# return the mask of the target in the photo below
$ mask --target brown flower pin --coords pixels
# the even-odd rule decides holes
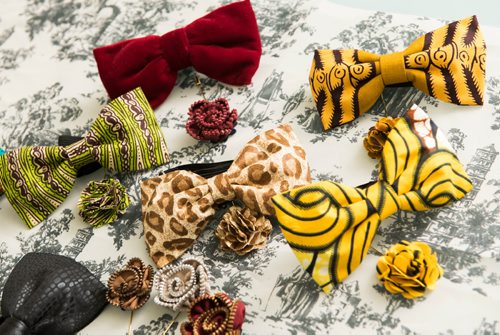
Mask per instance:
[[[108,281],[108,290],[106,296],[107,301],[112,305],[119,307],[123,310],[128,310],[132,312],[130,318],[128,334],[130,334],[133,315],[133,311],[142,307],[149,299],[153,284],[153,276],[154,274],[152,266],[148,265],[146,266],[143,261],[138,258],[131,258],[124,268],[112,274]]]

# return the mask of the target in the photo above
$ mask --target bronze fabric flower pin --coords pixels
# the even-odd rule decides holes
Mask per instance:
[[[215,234],[220,242],[220,248],[225,251],[232,251],[241,256],[246,254],[256,249],[260,249],[265,247],[269,236],[272,231],[272,226],[270,222],[264,215],[260,215],[254,212],[248,207],[242,208],[238,206],[231,206],[223,216],[219,224],[216,229]]]
[[[149,265],[146,266],[143,261],[138,258],[131,258],[124,268],[112,274],[108,281],[108,290],[106,296],[109,303],[115,306],[119,307],[123,310],[128,310],[132,311],[140,308],[148,301],[152,287],[153,281],[153,268]]]

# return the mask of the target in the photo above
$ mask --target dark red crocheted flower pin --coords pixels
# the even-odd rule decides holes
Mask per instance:
[[[217,142],[226,140],[229,136],[235,132],[234,128],[237,122],[238,115],[236,109],[231,109],[228,102],[225,98],[219,98],[213,101],[201,100],[196,102],[191,105],[188,112],[189,118],[186,124],[186,130],[192,137],[198,140],[207,140]]]

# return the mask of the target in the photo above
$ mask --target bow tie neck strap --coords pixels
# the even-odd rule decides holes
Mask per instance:
[[[244,85],[249,84],[259,65],[262,49],[256,18],[249,0],[235,2],[221,7],[194,21],[185,27],[177,29],[160,36],[154,35],[126,40],[110,45],[97,48],[93,51],[102,81],[110,97],[114,98],[136,87],[142,87],[152,107],[156,108],[167,98],[176,83],[177,71],[193,65],[195,70],[212,78],[231,85]]]

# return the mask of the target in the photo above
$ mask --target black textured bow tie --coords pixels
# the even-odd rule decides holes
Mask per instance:
[[[99,280],[81,264],[70,258],[62,256],[44,253],[29,253],[22,258],[12,271],[3,289],[1,305],[2,316],[0,322],[0,334],[5,335],[65,335],[74,334],[86,326],[98,316],[107,303],[105,298],[106,288]]]

